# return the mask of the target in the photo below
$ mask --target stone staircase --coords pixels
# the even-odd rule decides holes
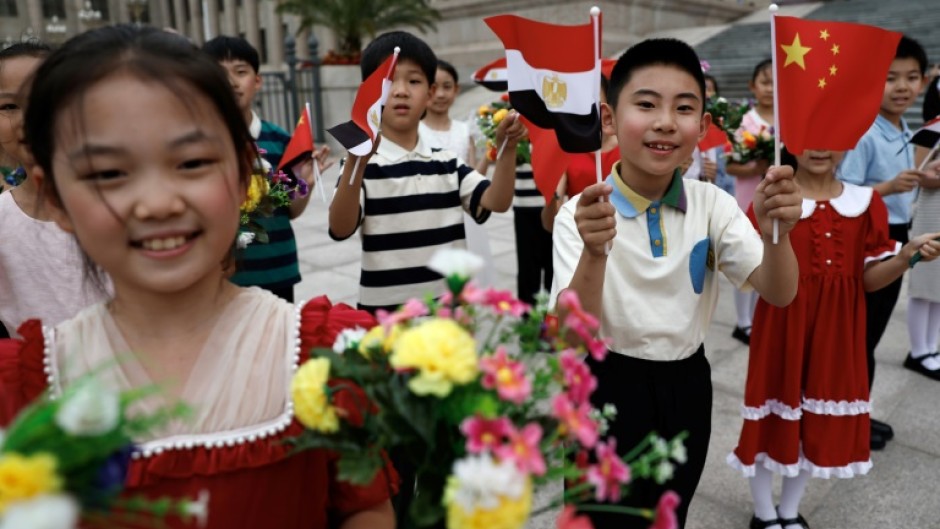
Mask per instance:
[[[935,0],[837,0],[824,4],[804,17],[809,19],[843,21],[866,24],[902,32],[918,40],[926,49],[930,63],[940,62],[940,4]],[[755,65],[763,59],[771,57],[769,15],[768,22],[733,25],[726,30],[695,46],[699,55],[711,64],[710,73],[718,80],[722,96],[729,98],[745,98],[750,96],[747,85]],[[920,99],[906,115],[909,123],[914,129],[922,124]]]

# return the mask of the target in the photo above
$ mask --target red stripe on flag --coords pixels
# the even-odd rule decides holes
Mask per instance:
[[[593,70],[597,61],[593,47],[594,31],[591,23],[576,26],[548,24],[519,17],[515,15],[500,15],[483,19],[503,43],[506,49],[520,50],[529,65],[534,68],[551,70],[564,73],[574,73]]]
[[[375,137],[369,125],[368,111],[375,103],[381,99],[384,80],[392,78],[397,56],[392,54],[362,83],[357,93],[352,109],[351,119],[358,126],[374,141]],[[378,116],[377,120],[381,121],[381,116]]]
[[[526,126],[532,147],[531,158],[531,164],[535,183],[547,203],[555,193],[561,177],[567,169],[568,154],[560,148],[554,129],[541,129],[524,117],[520,116],[522,123]]]

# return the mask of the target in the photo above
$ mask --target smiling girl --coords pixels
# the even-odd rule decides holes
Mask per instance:
[[[23,340],[0,342],[0,426],[8,423],[15,410],[48,389],[54,396],[78,376],[119,360],[101,376],[119,391],[159,384],[165,395],[145,404],[153,410],[179,399],[194,406],[192,421],[174,423],[137,442],[138,448],[125,481],[131,494],[186,497],[209,491],[209,527],[349,528],[393,526],[389,497],[395,478],[385,471],[367,487],[355,487],[336,481],[334,456],[318,449],[292,456],[284,438],[300,432],[289,396],[290,378],[310,346],[330,344],[339,318],[368,327],[371,317],[344,307],[333,307],[323,298],[295,307],[263,289],[238,287],[226,281],[253,159],[258,156],[223,69],[180,36],[153,29],[117,25],[85,33],[64,44],[37,71],[25,120],[27,138],[56,223],[76,237],[87,256],[112,277],[114,296],[51,328],[33,320],[22,327]]]

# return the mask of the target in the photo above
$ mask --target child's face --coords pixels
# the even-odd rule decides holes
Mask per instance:
[[[164,294],[190,288],[203,281],[220,281],[222,270],[221,264],[233,243],[239,223],[239,206],[246,193],[239,180],[237,154],[229,132],[210,99],[194,90],[182,95],[157,82],[143,81],[122,72],[94,84],[78,102],[66,107],[56,121],[59,139],[54,150],[52,164],[61,205],[53,208],[55,221],[65,230],[74,233],[84,251],[109,274],[118,290]]]
[[[459,92],[459,86],[447,70],[437,69],[434,88],[434,95],[429,105],[429,109],[436,113],[443,114],[447,113]]]
[[[707,100],[717,96],[717,90],[714,81],[709,78],[705,78],[705,93]]]
[[[654,65],[635,70],[629,81],[620,91],[615,112],[609,105],[604,105],[602,111],[602,122],[604,133],[617,136],[622,164],[621,169],[624,176],[633,175],[639,177],[668,177],[689,157],[708,126],[710,118],[702,114],[703,104],[701,90],[695,79],[685,71],[671,66]]]
[[[23,130],[23,114],[25,102],[21,96],[21,89],[41,62],[39,58],[27,57],[18,57],[4,60],[0,68],[0,147],[17,164],[27,166],[31,165],[31,156],[26,145]]]
[[[833,177],[838,166],[844,157],[846,151],[832,151],[824,150],[820,151],[812,150],[806,150],[800,155],[796,156],[799,170],[800,172],[815,176],[828,176]]]
[[[755,98],[757,105],[766,108],[773,108],[773,76],[772,67],[768,66],[758,72],[756,78],[749,83],[749,88]]]
[[[900,58],[892,61],[886,80],[881,108],[881,112],[890,118],[900,118],[903,114],[915,101],[922,88],[923,79],[918,62],[913,58]]]
[[[433,90],[424,72],[416,62],[409,60],[402,60],[396,64],[389,95],[383,112],[382,123],[383,130],[388,129],[397,133],[410,133],[415,131],[433,95]]]
[[[255,95],[262,85],[262,80],[260,76],[249,63],[243,60],[235,59],[237,60],[223,60],[220,63],[228,74],[229,79],[236,96],[239,106],[242,111],[247,113],[252,107]]]

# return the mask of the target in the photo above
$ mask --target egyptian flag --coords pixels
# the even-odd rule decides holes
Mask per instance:
[[[499,15],[484,20],[504,44],[506,51],[509,96],[512,107],[538,127],[555,130],[560,147],[567,152],[591,152],[599,149],[601,145],[599,109],[600,63],[598,54],[600,33],[599,26],[596,32],[592,23],[575,26],[565,26],[542,23],[513,15]]]
[[[375,138],[380,128],[383,108],[388,96],[391,85],[391,80],[400,49],[396,47],[394,53],[387,58],[361,85],[356,95],[352,109],[350,121],[334,126],[327,131],[354,156],[363,156],[369,154],[372,150]]]
[[[568,159],[568,153],[564,152],[560,147],[554,130],[540,128],[522,116],[522,123],[526,126],[531,146],[531,163],[534,180],[537,187],[545,199],[546,203],[550,201],[556,190],[561,177],[567,169]]]
[[[502,57],[478,69],[472,76],[472,80],[477,83],[492,91],[505,92],[507,89],[507,75],[506,58]]]
[[[928,122],[921,128],[916,131],[911,138],[910,142],[917,145],[930,149],[934,148],[940,140],[940,116]]]
[[[282,170],[286,167],[290,167],[311,157],[314,147],[314,139],[311,119],[308,105],[304,110],[300,117],[296,126],[292,137],[286,147],[278,166],[278,170]]]

